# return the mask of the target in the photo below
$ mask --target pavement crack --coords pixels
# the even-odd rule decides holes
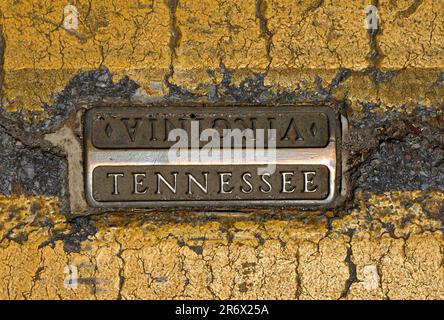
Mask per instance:
[[[34,274],[34,275],[31,280],[31,288],[30,288],[28,296],[32,299],[32,297],[33,291],[38,281],[41,280],[41,275],[44,270],[44,263],[45,261],[44,256],[42,251],[40,249],[40,260],[39,265]]]
[[[51,20],[45,17],[38,16],[34,15],[31,15],[30,18],[50,25],[54,27],[55,28],[53,31],[61,29],[65,31],[70,35],[74,36],[81,44],[85,43],[90,37],[91,39],[91,35],[87,36],[84,35],[72,29],[67,28],[63,25],[63,21],[57,22]],[[23,16],[22,15],[18,15],[18,16],[23,18]]]
[[[370,28],[368,29],[369,39],[370,53],[369,51],[370,64],[369,68],[376,68],[377,65],[381,57],[381,54],[378,47],[377,42],[377,35],[381,26],[380,27],[380,22],[378,19],[377,23],[376,28]],[[373,0],[372,3],[373,6],[378,7],[378,0]]]
[[[410,6],[403,10],[397,12],[397,17],[400,18],[408,18],[415,13],[424,0],[414,0],[412,4]],[[396,5],[397,4],[397,0],[395,0]]]
[[[298,245],[296,253],[296,265],[295,269],[296,277],[296,285],[295,298],[299,301],[302,294],[303,289],[302,284],[302,279],[300,267],[301,265],[301,259],[300,248]]]
[[[118,241],[116,239],[117,244],[119,245],[119,249],[116,255],[121,261],[122,264],[120,268],[119,269],[119,281],[118,288],[119,286],[117,300],[122,300],[122,290],[125,282],[124,271],[126,262],[125,261],[122,255],[124,251],[122,244]]]
[[[4,26],[0,25],[0,110],[3,106],[4,94],[3,90],[5,74],[4,73],[4,69],[5,53],[6,43],[5,36],[3,32],[3,27]]]
[[[165,0],[165,3],[168,8],[169,12],[169,25],[170,37],[168,45],[170,52],[170,58],[169,69],[166,75],[164,80],[167,87],[171,87],[172,85],[169,80],[173,76],[174,72],[174,62],[177,57],[177,53],[176,51],[180,43],[181,38],[182,34],[179,28],[177,20],[176,11],[180,0]]]
[[[43,141],[41,135],[35,134],[29,134],[18,128],[18,124],[17,122],[6,117],[0,114],[0,128],[3,132],[21,143],[27,147],[32,148],[40,148],[45,150],[43,151],[49,151],[49,144]],[[45,144],[46,148],[43,147]]]
[[[353,256],[352,241],[353,235],[353,231],[351,231],[349,236],[350,238],[348,242],[348,245],[346,255],[344,262],[347,264],[349,272],[349,276],[345,283],[345,286],[339,298],[339,299],[343,299],[347,298],[348,295],[352,284],[358,281],[357,276],[357,267],[352,258]]]
[[[268,63],[266,70],[268,71],[272,62],[272,57],[271,52],[273,44],[272,40],[273,36],[273,34],[269,28],[267,19],[265,16],[265,12],[267,7],[267,3],[263,0],[256,0],[256,17],[259,21],[260,31],[261,31],[261,35],[265,40],[265,46]]]
[[[369,63],[368,67],[363,70],[363,73],[371,78],[375,84],[386,82],[393,78],[398,72],[394,70],[389,70],[385,72],[381,71],[378,67],[381,61],[384,56],[380,49],[378,44],[377,37],[380,31],[381,27],[381,21],[379,21],[379,17],[377,14],[377,23],[376,28],[370,28],[367,30],[369,35],[369,43],[370,51],[368,54],[369,59]],[[378,8],[379,4],[379,0],[373,0],[372,5]],[[373,15],[373,13],[370,14]]]

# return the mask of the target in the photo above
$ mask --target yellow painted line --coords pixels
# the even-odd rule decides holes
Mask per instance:
[[[16,196],[0,197],[2,232],[11,226],[8,220],[26,221],[28,225],[15,228],[8,236],[13,238],[23,231],[28,236],[20,243],[16,240],[2,239],[0,249],[0,299],[117,299],[174,299],[178,298],[225,299],[267,298],[272,299],[337,299],[342,296],[348,299],[413,299],[442,299],[444,295],[442,257],[444,242],[438,221],[429,217],[439,215],[444,198],[443,192],[388,192],[380,195],[358,194],[357,201],[361,204],[348,215],[334,220],[329,230],[325,221],[308,217],[304,221],[271,219],[261,223],[250,220],[227,223],[226,219],[199,223],[151,221],[147,219],[141,224],[139,219],[115,215],[100,218],[97,222],[98,232],[82,242],[80,253],[66,252],[62,241],[41,247],[55,232],[40,223],[46,219],[52,220],[56,202],[55,198]],[[67,266],[76,270],[79,278],[77,288],[66,288],[64,284],[68,276],[64,271]],[[345,284],[350,275],[348,258],[356,270],[358,278],[344,295]],[[59,233],[69,232],[69,225],[57,224]],[[383,224],[394,226],[392,235]],[[349,230],[355,230],[352,237]]]

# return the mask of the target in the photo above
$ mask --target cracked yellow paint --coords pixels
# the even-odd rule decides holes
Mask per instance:
[[[224,79],[221,64],[233,72],[232,84],[236,85],[255,72],[266,72],[265,83],[274,91],[294,90],[314,92],[318,90],[316,79],[321,78],[325,87],[343,67],[353,71],[353,76],[330,91],[338,99],[349,98],[355,107],[359,101],[381,103],[382,108],[401,105],[405,103],[426,105],[442,102],[442,84],[438,80],[442,63],[442,18],[439,13],[443,4],[440,0],[379,1],[379,14],[381,18],[380,31],[375,38],[379,54],[376,65],[384,71],[395,70],[399,74],[376,84],[371,77],[362,72],[370,63],[370,37],[364,26],[364,10],[367,1],[284,1],[262,0],[212,2],[183,0],[178,2],[157,0],[145,2],[109,1],[75,1],[79,14],[79,29],[72,32],[63,28],[63,11],[66,1],[22,1],[0,0],[0,20],[6,40],[4,71],[4,106],[7,111],[28,110],[41,110],[41,105],[53,103],[57,92],[61,91],[73,75],[80,71],[95,69],[102,65],[110,68],[115,82],[127,75],[140,85],[142,97],[151,96],[157,97],[168,93],[163,79],[169,75],[169,82],[195,93],[207,94]]]
[[[343,82],[338,85],[337,89],[333,92],[333,96],[338,99],[344,99],[345,96],[355,106],[362,102],[371,102],[381,104],[380,112],[384,112],[389,107],[397,109],[403,112],[410,112],[416,105],[429,106],[440,106],[443,102],[444,85],[437,80],[441,72],[437,69],[413,69],[398,70],[395,74],[391,75],[389,80],[377,83],[372,80],[372,76],[354,72]]]
[[[268,18],[270,31],[273,35],[271,54],[273,58],[271,65],[271,69],[299,69],[303,68],[312,69],[330,69],[347,68],[358,70],[365,68],[368,64],[367,55],[369,51],[369,38],[367,30],[363,26],[364,15],[362,10],[368,1],[339,1],[329,0],[325,1],[313,0],[306,1],[278,0],[269,0],[265,14]]]
[[[444,57],[442,53],[444,49],[444,45],[442,39],[444,32],[444,2],[440,0],[381,0],[380,5],[379,13],[381,20],[381,32],[378,36],[378,43],[383,55],[380,64],[381,69],[392,68],[401,69],[410,67],[421,68],[441,68],[444,63]]]
[[[69,79],[79,71],[95,69],[102,65],[108,67],[115,76],[116,80],[124,75],[128,75],[142,86],[149,93],[153,93],[152,82],[162,81],[170,63],[168,46],[169,36],[168,9],[162,0],[129,3],[123,0],[105,1],[80,1],[76,4],[79,22],[77,30],[67,30],[63,25],[65,1],[59,0],[18,1],[1,0],[0,12],[6,43],[4,63],[5,77],[4,92],[6,99],[5,105],[8,112],[22,109],[39,110],[43,103],[51,104],[54,100],[54,95],[65,87]]]
[[[256,13],[256,4],[255,0],[239,1],[231,0],[222,2],[184,0],[178,2],[176,13],[176,27],[179,32],[179,36],[173,60],[174,72],[172,82],[188,89],[195,89],[198,83],[210,84],[222,79],[209,75],[208,70],[218,69],[222,62],[227,68],[239,70],[259,71],[265,69],[268,63],[266,52],[266,41],[261,35],[260,27]]]
[[[444,200],[444,193],[393,192],[379,195],[357,194],[357,207],[348,214],[334,218],[331,224],[324,218],[299,218],[272,219],[259,222],[251,218],[214,221],[198,218],[192,224],[186,221],[150,220],[148,214],[141,224],[142,213],[132,218],[116,215],[94,218],[98,232],[82,242],[80,253],[67,253],[63,248],[63,242],[53,237],[58,233],[70,233],[69,224],[63,224],[63,217],[56,209],[56,199],[39,197],[1,197],[0,202],[2,217],[0,251],[0,299],[26,299],[30,298],[129,299],[143,298],[152,299],[190,298],[253,299],[340,299],[377,298],[404,299],[415,298],[444,299],[444,267],[443,263],[444,243],[440,229],[442,224],[434,217],[438,217]],[[79,275],[77,288],[64,288],[64,281],[67,276],[63,269],[68,265],[76,267]],[[372,286],[368,285],[369,265],[374,277]],[[27,234],[27,240],[20,243],[19,233]],[[354,268],[357,278],[349,276]]]
[[[439,192],[423,193],[416,191],[355,195],[355,208],[348,213],[304,214],[263,219],[255,215],[217,218],[200,216],[178,215],[177,222],[166,219],[165,214],[111,215],[91,217],[98,231],[80,242],[81,230],[74,230],[58,208],[58,199],[53,197],[13,195],[0,197],[0,299],[56,298],[104,299],[163,298],[228,298],[349,299],[444,298],[444,241],[442,235],[443,194]],[[361,102],[381,103],[381,113],[389,106],[442,105],[444,93],[441,71],[443,64],[443,3],[439,0],[379,0],[379,13],[382,23],[375,40],[379,54],[375,64],[376,70],[369,70],[370,37],[363,26],[365,1],[308,0],[304,1],[195,1],[189,0],[115,1],[73,1],[79,12],[79,29],[72,33],[62,27],[63,9],[67,2],[60,0],[11,1],[0,0],[0,21],[6,44],[4,62],[3,102],[6,111],[28,110],[39,111],[43,104],[50,104],[76,73],[104,66],[109,67],[115,82],[126,75],[141,86],[141,96],[161,96],[168,93],[164,80],[195,93],[207,94],[224,80],[224,67],[232,72],[231,84],[235,85],[258,72],[265,74],[264,84],[276,92],[292,91],[318,93],[322,88],[338,100],[348,99],[356,110]],[[77,289],[64,288],[66,265],[77,267],[80,276]],[[343,68],[349,69],[349,76],[333,86],[333,81]],[[81,244],[79,252],[68,252],[64,245],[71,248]]]

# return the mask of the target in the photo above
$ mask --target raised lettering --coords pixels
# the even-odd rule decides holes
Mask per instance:
[[[122,173],[109,173],[108,172],[107,177],[113,177],[113,190],[112,194],[114,195],[118,195],[119,194],[118,187],[118,177],[122,177],[125,175]]]
[[[251,179],[252,176],[250,172],[245,172],[244,174],[243,172],[242,179],[243,181],[249,188],[248,192],[242,185],[241,188],[241,192],[247,194],[252,192],[253,188],[253,187],[250,181],[249,181],[245,178],[248,177]]]
[[[134,142],[136,137],[137,130],[139,127],[141,123],[142,118],[121,118],[121,121],[124,123],[127,130],[127,132],[132,142]]]
[[[295,187],[291,188],[292,189],[287,189],[287,186],[291,186],[292,183],[291,178],[294,174],[293,172],[281,172],[282,178],[282,191],[280,192],[287,193],[291,193],[295,191]]]
[[[313,179],[316,175],[316,172],[312,171],[307,171],[309,172],[303,172],[304,174],[304,192],[311,193],[313,193],[317,191],[317,186],[314,186],[314,189],[309,189],[309,185],[313,186],[314,182],[313,183]],[[311,178],[309,178],[309,175],[311,175]]]
[[[162,193],[160,191],[160,186],[161,182],[163,182],[167,188],[171,190],[174,193],[172,194],[176,194],[177,178],[177,172],[173,172],[172,174],[174,178],[174,181],[172,186],[160,173],[156,173],[157,177],[157,188],[156,193],[158,194]]]
[[[300,141],[304,140],[301,135],[298,128],[295,123],[294,118],[291,118],[291,120],[283,137],[282,136],[282,140],[290,140],[290,138],[289,136],[292,131],[294,131],[294,134],[290,136],[295,137],[291,140]]]
[[[226,173],[219,173],[220,179],[220,193],[232,193],[234,188],[233,187],[228,190],[225,190],[225,186],[229,186],[229,182],[232,176],[232,173],[228,172],[224,172]],[[229,179],[227,180],[225,180],[225,177],[229,177]]]
[[[145,179],[146,175],[145,173],[133,173],[134,183],[133,193],[136,194],[144,194],[146,193],[148,188],[146,186],[143,190],[139,190],[139,186],[143,186],[143,179],[144,177]],[[139,180],[139,177],[143,178],[142,179],[142,180]]]
[[[192,193],[191,182],[192,182],[196,185],[206,194],[208,193],[208,173],[207,172],[203,173],[205,181],[204,184],[206,185],[204,186],[197,181],[192,174],[188,173],[187,172],[188,178],[188,194],[194,194]]]
[[[265,179],[265,176],[270,177],[271,177],[270,173],[263,173],[265,174],[261,175],[261,179],[268,187],[268,189],[266,190],[262,188],[262,186],[259,187],[261,188],[259,188],[262,193],[267,193],[271,192],[272,188],[271,184],[270,183],[270,182]]]

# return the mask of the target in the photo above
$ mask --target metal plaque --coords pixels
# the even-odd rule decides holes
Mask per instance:
[[[331,107],[303,107],[299,106],[269,107],[243,106],[239,107],[96,107],[87,111],[85,118],[85,154],[86,196],[88,202],[92,207],[115,208],[208,207],[214,208],[243,207],[327,206],[332,203],[339,191],[340,167],[338,144],[340,138],[339,121]]]

